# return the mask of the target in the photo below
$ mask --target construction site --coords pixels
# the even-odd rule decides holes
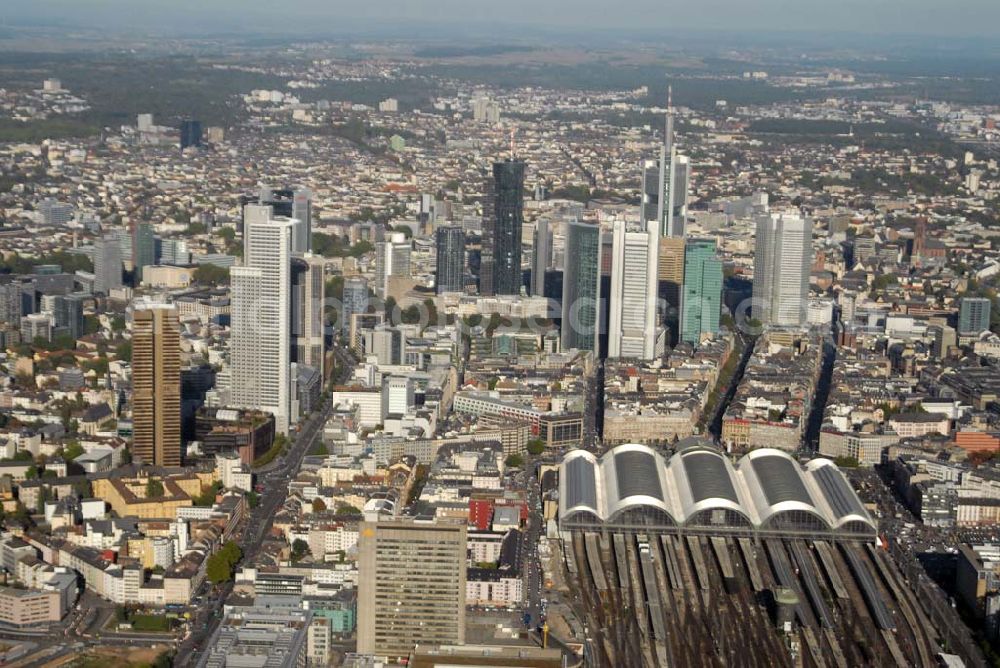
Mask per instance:
[[[564,460],[560,473],[560,529],[565,585],[586,639],[587,666],[681,666],[776,667],[937,666],[941,648],[935,630],[887,553],[877,546],[875,524],[840,471],[828,461],[800,465],[784,453],[761,451],[734,466],[717,452],[701,448],[682,451],[668,460],[645,446],[630,444],[609,451],[600,457],[573,453]]]

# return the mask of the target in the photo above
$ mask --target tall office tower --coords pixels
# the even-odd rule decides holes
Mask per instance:
[[[465,261],[465,234],[462,226],[443,226],[436,229],[436,294],[442,294],[448,292],[462,292],[464,287]]]
[[[342,317],[339,324],[342,331],[346,334],[350,329],[351,317],[356,314],[363,314],[367,312],[369,304],[368,281],[361,277],[347,277],[344,282],[342,300]]]
[[[531,284],[532,288],[531,292],[532,296],[544,296],[545,274],[550,265],[552,252],[552,234],[547,217],[537,220],[534,236],[533,256]]]
[[[273,218],[263,219],[253,216],[248,219],[244,229],[245,245],[244,266],[231,268],[231,320],[230,359],[232,371],[232,401],[236,407],[266,410],[274,415],[278,433],[288,434],[290,417],[291,285],[291,249],[293,241],[293,230],[297,222],[288,218]]]
[[[466,556],[467,544],[465,523],[394,521],[362,524],[359,532],[358,549],[359,555],[357,649],[359,654],[407,656],[417,644],[423,646],[462,645],[465,639]]]
[[[650,360],[655,357],[656,330],[657,272],[657,239],[654,226],[650,231],[629,231],[624,221],[615,221],[613,228],[612,266],[608,350],[608,358],[633,358]]]
[[[809,277],[812,260],[812,221],[797,214],[775,213],[761,215],[757,217],[754,263],[753,296],[753,317],[765,325],[798,327],[805,322],[808,298]]]
[[[575,220],[568,223],[566,236],[562,302],[562,346],[564,350],[575,348],[582,350],[591,350],[598,354],[598,336],[600,325],[600,295],[601,233],[599,225]]]
[[[987,298],[975,298],[967,297],[961,299],[960,306],[958,334],[963,335],[976,335],[990,329],[991,307],[991,301]]]
[[[640,208],[643,225],[654,220],[658,222],[660,237],[683,237],[685,232],[685,220],[690,178],[690,159],[677,154],[674,140],[672,100],[668,97],[668,108],[665,121],[664,140],[660,148],[659,158],[655,160],[647,160],[642,163],[642,202]]]
[[[248,207],[271,207],[270,215],[276,218],[285,217],[293,219],[297,222],[293,235],[293,253],[303,253],[311,250],[311,224],[312,216],[311,193],[308,189],[294,189],[290,188],[274,189],[265,186],[255,195],[247,195],[240,198],[243,209],[243,223],[246,227],[248,212],[251,217],[262,218],[264,214],[256,209],[248,211]]]
[[[21,318],[25,314],[24,303],[24,290],[21,283],[17,281],[12,281],[6,283],[0,284],[0,322],[15,325],[19,325]]]
[[[684,239],[679,237],[660,237],[659,242],[658,267],[658,279],[662,296],[670,306],[679,310],[681,299],[681,287],[683,283],[684,275],[685,249],[686,245]]]
[[[685,252],[685,265],[682,294],[680,339],[695,346],[699,345],[704,334],[714,334],[719,331],[722,293],[723,273],[722,264],[716,254],[716,244],[714,239],[689,239]]]
[[[134,310],[132,371],[133,378],[133,454],[145,464],[161,466],[181,466],[181,403],[180,332],[176,308],[172,305],[154,305],[140,304]]]
[[[136,285],[141,282],[144,268],[155,264],[155,252],[156,242],[152,225],[148,223],[138,223],[133,226],[132,235],[132,257],[135,280]]]
[[[517,160],[507,160],[493,164],[492,179],[487,181],[483,226],[483,257],[480,272],[480,292],[485,295],[520,295],[522,281],[521,262],[525,162]]]
[[[376,280],[375,291],[378,296],[384,298],[388,295],[389,279],[394,276],[405,277],[410,275],[410,265],[412,245],[403,233],[391,232],[383,240],[376,242]]]
[[[47,295],[42,298],[42,311],[51,315],[55,329],[53,336],[65,335],[75,340],[82,336],[84,331],[83,298],[78,295]]]
[[[324,335],[323,312],[325,293],[324,271],[325,265],[323,258],[308,253],[301,256],[293,257],[291,262],[292,280],[292,354],[291,361],[315,369],[323,378],[324,366]]]
[[[113,290],[122,287],[122,257],[118,237],[109,234],[95,240],[94,245],[93,263],[94,267],[94,292],[107,295]]]
[[[189,147],[200,147],[202,144],[202,129],[200,121],[188,119],[182,121],[180,128],[180,147],[182,150]]]
[[[682,234],[685,227],[685,221],[690,195],[691,164],[689,156],[677,154],[674,163],[673,190],[672,198],[673,214],[675,222],[675,227],[679,224]]]

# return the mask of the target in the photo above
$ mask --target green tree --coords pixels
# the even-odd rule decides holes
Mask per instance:
[[[194,280],[199,284],[215,286],[228,285],[230,282],[230,275],[229,268],[225,267],[221,267],[213,264],[201,264],[195,270],[193,276]]]
[[[291,559],[294,562],[300,561],[305,556],[310,553],[309,546],[307,542],[301,539],[295,539],[292,544]]]
[[[156,499],[163,496],[165,491],[162,482],[153,478],[147,480],[146,489],[146,498]]]
[[[506,458],[506,466],[513,468],[518,468],[523,466],[524,462],[521,456],[516,454],[512,454]]]
[[[527,444],[527,449],[528,453],[534,456],[538,456],[544,452],[544,441],[541,439],[531,439]]]
[[[67,461],[72,461],[84,453],[84,449],[77,440],[70,440],[67,444],[63,451],[63,458]]]

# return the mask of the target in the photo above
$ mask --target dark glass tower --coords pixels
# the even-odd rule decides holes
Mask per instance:
[[[483,254],[480,279],[481,294],[492,295],[520,294],[521,282],[521,257],[525,162],[516,160],[507,160],[493,164],[493,178],[488,181],[484,213],[483,240]]]
[[[141,282],[144,268],[156,264],[155,251],[155,237],[152,225],[148,223],[139,223],[134,226],[132,243],[134,274],[136,284]]]
[[[459,226],[443,226],[436,229],[436,257],[437,261],[436,290],[437,294],[448,292],[461,292],[464,287],[465,247],[465,234],[463,228]]]
[[[202,142],[202,129],[200,121],[194,120],[185,120],[181,122],[180,133],[180,145],[182,150],[189,147],[200,147]]]

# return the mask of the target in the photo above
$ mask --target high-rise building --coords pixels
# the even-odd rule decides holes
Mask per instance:
[[[94,292],[107,295],[113,290],[122,287],[122,258],[119,240],[115,235],[106,235],[95,240],[93,257],[94,273]]]
[[[342,332],[347,333],[350,329],[351,317],[356,314],[363,314],[367,312],[369,303],[368,281],[362,277],[348,277],[344,281],[342,300],[343,307],[340,325]]]
[[[318,370],[322,379],[324,371],[324,334],[323,311],[325,294],[324,261],[322,257],[308,253],[292,259],[292,356],[291,361]]]
[[[0,322],[18,326],[22,317],[26,312],[25,307],[24,289],[19,281],[13,281],[0,284]]]
[[[180,148],[183,149],[191,147],[200,147],[202,144],[202,129],[200,121],[188,119],[182,121],[180,128]]]
[[[480,272],[480,293],[486,295],[520,295],[522,282],[521,262],[525,162],[517,160],[507,160],[493,164],[492,179],[487,180],[483,225],[483,248]]]
[[[232,370],[231,400],[236,407],[264,410],[274,414],[277,432],[288,434],[290,416],[291,290],[291,250],[293,243],[293,230],[298,221],[288,218],[261,218],[255,215],[248,218],[244,230],[245,243],[244,266],[231,268],[231,320],[230,359]]]
[[[54,295],[43,295],[41,300],[42,312],[47,313],[52,317],[54,329],[53,334],[54,338],[65,335],[75,340],[82,336],[84,330],[83,297],[75,294],[65,295],[58,294]]]
[[[685,254],[685,267],[682,292],[680,340],[698,346],[705,334],[713,335],[719,330],[722,293],[723,273],[722,264],[716,254],[715,239],[688,239]]]
[[[600,299],[601,233],[599,225],[575,220],[567,223],[563,282],[561,334],[563,350],[574,348],[598,352],[600,320]]]
[[[532,296],[544,296],[545,274],[551,264],[552,248],[552,234],[547,217],[537,220],[534,236],[531,291]]]
[[[376,283],[375,290],[379,297],[385,298],[388,293],[390,276],[405,277],[410,275],[410,264],[412,249],[412,244],[403,233],[391,232],[383,240],[376,242]]]
[[[764,325],[798,327],[805,322],[807,310],[809,278],[812,261],[812,221],[797,214],[782,213],[760,214],[757,219],[754,261],[753,300],[753,317]]]
[[[987,298],[980,298],[966,297],[961,299],[960,305],[958,333],[962,335],[974,335],[979,334],[990,329],[991,307],[991,301]]]
[[[144,222],[134,225],[132,243],[132,258],[134,270],[135,281],[136,285],[141,282],[144,267],[155,265],[156,243],[152,225]]]
[[[357,650],[359,654],[407,656],[415,646],[462,645],[465,639],[465,614],[467,539],[465,523],[394,521],[362,524],[359,531],[358,550],[359,554]]]
[[[664,138],[658,159],[644,161],[642,165],[642,201],[640,210],[643,226],[653,220],[658,222],[660,237],[683,237],[685,233],[685,220],[689,195],[691,168],[689,158],[677,154],[673,128],[674,122],[672,102],[668,94],[668,108],[665,121]]]
[[[132,367],[133,381],[133,455],[144,463],[161,466],[181,466],[181,402],[180,333],[176,308],[172,305],[152,305],[140,304],[134,310]]]
[[[436,241],[436,294],[442,294],[448,292],[462,292],[464,288],[465,260],[465,234],[462,226],[441,226],[435,231]]]
[[[656,350],[657,254],[658,247],[655,226],[646,231],[638,230],[628,231],[625,221],[616,221],[613,227],[612,268],[610,302],[610,316],[608,340],[608,358],[621,358],[654,359]]]
[[[658,278],[661,294],[669,306],[676,309],[680,309],[681,292],[684,276],[685,251],[686,243],[682,237],[660,237],[659,242],[658,267]]]
[[[246,226],[249,206],[270,207],[272,212],[268,215],[278,218],[285,217],[298,221],[293,234],[293,253],[303,253],[311,250],[311,228],[312,214],[311,191],[302,188],[296,189],[289,188],[273,189],[264,185],[256,195],[248,195],[241,197],[241,204],[243,208],[243,225]],[[261,218],[264,214],[259,211],[250,210],[249,215]]]

